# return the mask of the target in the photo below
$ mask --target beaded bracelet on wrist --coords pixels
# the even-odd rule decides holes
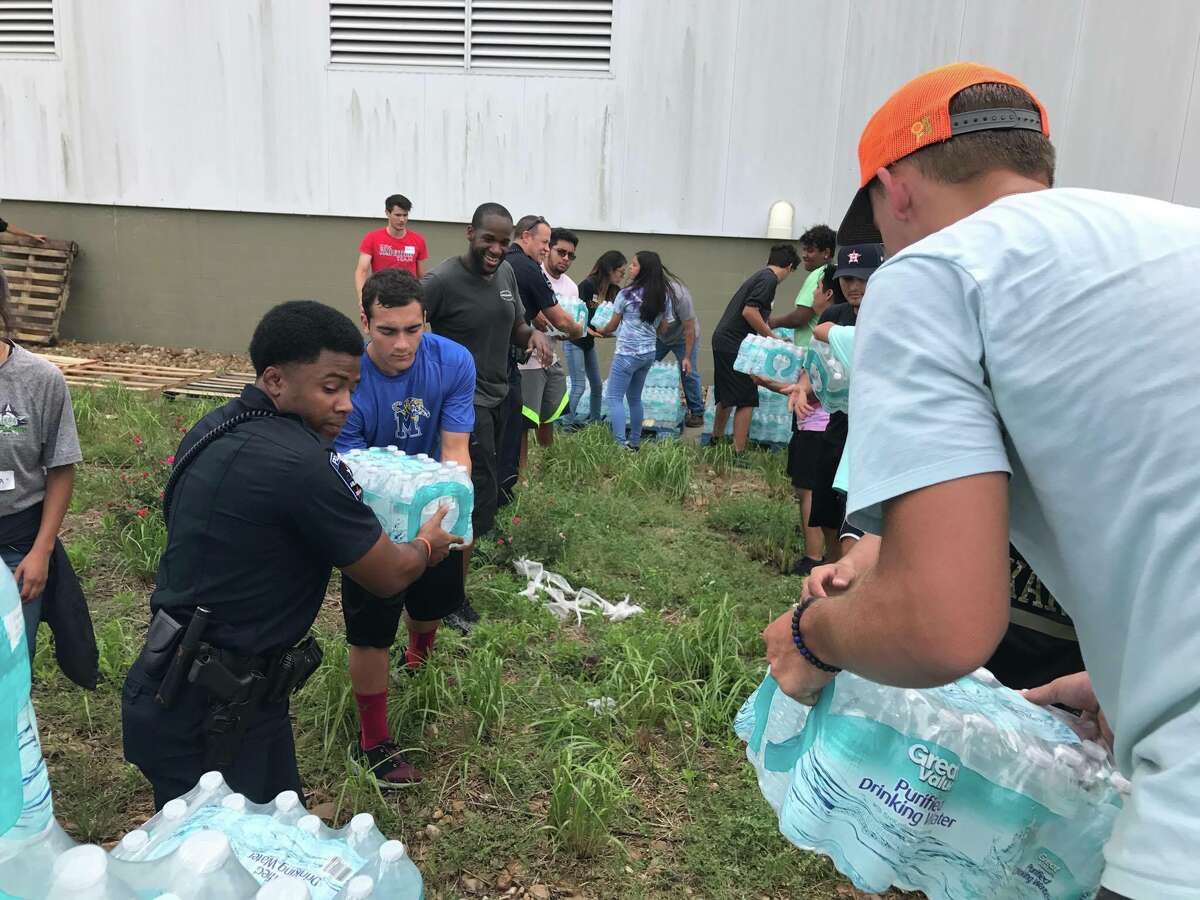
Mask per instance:
[[[810,597],[795,606],[792,616],[792,633],[794,644],[802,656],[812,665],[822,671],[833,674],[839,673],[841,669],[827,664],[818,658],[806,645],[800,629],[800,620],[805,610],[819,598]]]

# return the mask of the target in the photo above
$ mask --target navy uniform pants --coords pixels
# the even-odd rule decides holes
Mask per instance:
[[[165,709],[154,700],[161,679],[148,676],[136,662],[127,675],[122,694],[122,720],[125,759],[140,769],[153,786],[156,809],[191,789],[209,767],[205,765],[204,721],[208,707],[208,693],[185,682],[170,709]],[[280,703],[262,705],[254,723],[247,730],[236,758],[222,773],[231,788],[257,803],[270,802],[280,791],[295,790],[303,796],[288,711],[287,700]]]

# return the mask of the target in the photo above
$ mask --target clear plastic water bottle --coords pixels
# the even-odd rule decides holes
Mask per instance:
[[[268,882],[261,887],[255,896],[255,900],[311,900],[311,892],[307,883],[299,878],[284,877],[274,879]]]
[[[228,837],[219,831],[203,830],[187,836],[174,855],[175,866],[169,887],[184,900],[207,900],[211,898],[251,898],[258,890],[258,882],[241,864],[233,853]]]
[[[421,900],[424,896],[424,886],[421,874],[409,857],[404,844],[395,840],[388,840],[380,847],[374,860],[360,873],[367,875],[373,880],[376,893],[391,900]]]
[[[375,894],[374,881],[369,875],[358,875],[351,879],[344,890],[339,896],[339,900],[366,900]]]
[[[297,824],[298,829],[311,835],[319,840],[325,840],[333,837],[336,833],[333,829],[329,828],[317,815],[309,814],[302,817]]]
[[[386,841],[385,837],[376,826],[374,817],[369,813],[359,813],[352,818],[345,831],[345,838],[349,847],[360,856],[365,859],[369,859],[375,856]]]
[[[59,856],[51,868],[49,890],[43,895],[48,900],[137,900],[134,892],[110,873],[108,856],[102,848],[94,845],[86,845],[72,848]]]
[[[296,791],[288,790],[279,793],[274,800],[274,809],[272,815],[275,820],[287,825],[295,825],[307,814]]]

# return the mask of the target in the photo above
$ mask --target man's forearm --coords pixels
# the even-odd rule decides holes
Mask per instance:
[[[684,321],[684,341],[685,345],[684,358],[690,361],[696,338],[696,320],[692,319]]]
[[[533,330],[531,326],[525,323],[523,319],[518,319],[513,328],[510,337],[510,343],[515,346],[521,349],[527,349],[531,338],[533,334]]]
[[[911,602],[899,585],[880,575],[878,568],[873,568],[858,577],[854,586],[843,595],[819,599],[808,608],[801,618],[801,630],[807,647],[822,661],[879,683],[908,687],[929,687],[947,683],[974,669],[974,664],[965,670],[939,654],[942,635],[952,627],[952,623],[930,622],[922,613],[919,602]]]
[[[40,527],[32,549],[48,554],[52,552],[72,496],[75,471],[74,464],[47,469],[46,488]]]
[[[771,336],[771,331],[758,308],[748,306],[743,312],[743,317],[754,331],[760,335],[765,336]]]
[[[796,307],[785,315],[771,317],[771,323],[776,327],[799,328],[805,327],[813,317],[813,310],[808,307]]]

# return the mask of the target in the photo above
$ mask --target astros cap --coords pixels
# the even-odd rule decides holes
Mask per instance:
[[[883,244],[878,243],[840,246],[838,250],[835,273],[835,277],[854,277],[868,280],[873,273],[883,262],[885,257]]]
[[[863,132],[859,143],[860,187],[838,231],[838,243],[847,245],[880,242],[881,238],[874,222],[867,189],[877,170],[887,166],[922,148],[964,134],[986,130],[1019,129],[1038,131],[1049,138],[1048,117],[1045,108],[1022,82],[998,70],[972,63],[954,63],[927,72],[911,80],[891,96],[872,116]],[[951,100],[964,89],[979,84],[1006,84],[1024,91],[1033,99],[1038,111],[1013,108],[980,109],[954,115],[949,110]]]

